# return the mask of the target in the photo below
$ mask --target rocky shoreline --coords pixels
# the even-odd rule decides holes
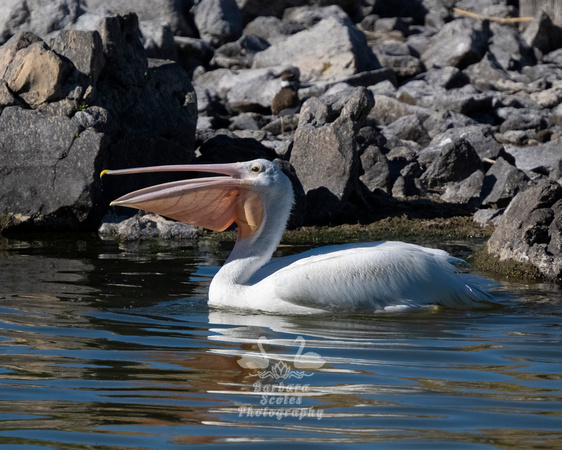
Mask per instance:
[[[159,176],[125,177],[100,182],[101,169],[177,163],[230,162],[257,158],[278,159],[294,182],[297,201],[289,226],[370,223],[389,216],[433,218],[463,216],[496,228],[486,247],[489,254],[498,261],[513,261],[534,266],[537,278],[562,281],[562,29],[555,14],[538,11],[531,22],[516,22],[520,11],[508,0],[398,0],[391,7],[375,0],[333,0],[321,7],[310,1],[203,0],[199,1],[103,1],[57,0],[31,11],[16,3],[0,10],[0,227],[3,233],[16,231],[97,230],[108,235],[127,228],[123,211],[109,211],[109,201],[131,190],[165,180]],[[194,230],[154,218],[144,220],[133,216],[128,230],[148,229],[169,237],[192,236]],[[272,106],[286,71],[292,71],[293,104],[283,110]]]

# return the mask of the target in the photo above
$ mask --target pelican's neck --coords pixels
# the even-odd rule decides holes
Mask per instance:
[[[210,298],[217,298],[228,291],[232,294],[234,290],[247,284],[249,279],[265,264],[269,261],[280,242],[292,207],[293,196],[291,195],[279,201],[275,199],[263,199],[264,210],[262,223],[255,233],[250,237],[237,241],[230,255],[224,265],[215,276],[212,281],[209,294]]]

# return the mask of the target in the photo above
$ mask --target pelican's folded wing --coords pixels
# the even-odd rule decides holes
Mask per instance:
[[[369,311],[411,308],[435,304],[466,308],[481,302],[491,300],[490,296],[473,285],[467,277],[457,272],[455,267],[449,262],[453,259],[446,252],[398,242],[388,242],[371,247],[355,247],[300,259],[274,273],[275,293],[280,299],[298,305],[332,311],[342,310]]]

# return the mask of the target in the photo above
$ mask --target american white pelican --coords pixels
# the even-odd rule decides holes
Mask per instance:
[[[309,313],[327,311],[399,311],[431,305],[465,308],[482,305],[493,298],[478,286],[475,280],[458,272],[451,263],[456,260],[444,251],[401,242],[378,242],[330,246],[311,250],[298,255],[270,260],[282,237],[293,203],[292,183],[274,162],[259,159],[255,161],[227,164],[161,166],[118,170],[104,170],[102,174],[126,174],[167,171],[190,171],[209,172],[226,176],[182,180],[149,187],[122,196],[110,204],[146,210],[193,225],[217,231],[225,230],[235,221],[238,226],[238,237],[232,253],[212,281],[209,290],[209,304],[214,307],[232,307],[278,313]]]

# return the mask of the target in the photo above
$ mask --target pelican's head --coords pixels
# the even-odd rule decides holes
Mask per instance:
[[[251,236],[260,228],[265,217],[265,212],[275,208],[286,212],[287,218],[293,201],[292,183],[275,163],[264,159],[258,159],[253,161],[225,164],[179,165],[149,167],[102,171],[101,176],[156,172],[186,171],[216,173],[224,176],[190,179],[161,184],[135,191],[112,201],[111,205],[130,207],[153,212],[189,224],[217,231],[222,231],[228,228],[233,222],[237,222],[240,240]]]

